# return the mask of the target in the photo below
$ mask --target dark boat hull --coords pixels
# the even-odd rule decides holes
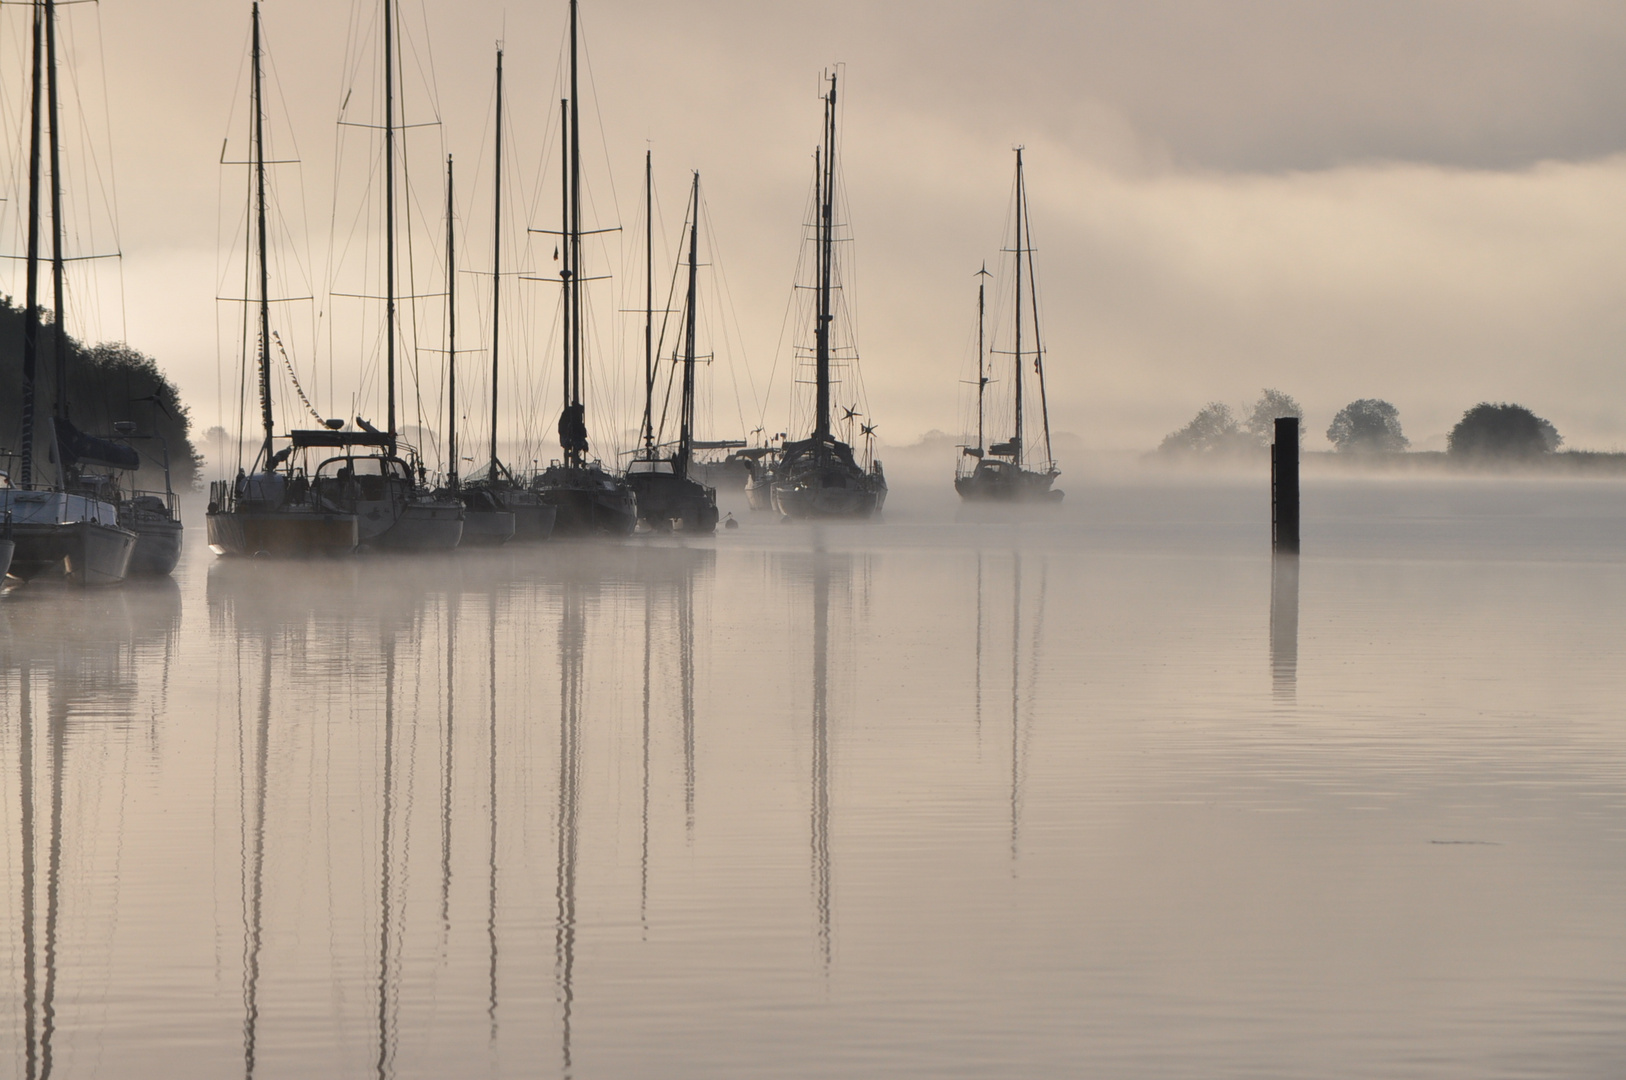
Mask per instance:
[[[619,537],[631,535],[637,524],[637,506],[633,493],[624,483],[596,467],[577,468],[557,466],[548,470],[539,477],[533,489],[544,504],[554,507],[557,513],[553,535],[564,537],[601,536]]]
[[[877,489],[864,484],[850,483],[852,477],[835,470],[817,470],[792,480],[776,481],[772,488],[773,507],[783,516],[792,519],[867,519],[880,512],[884,505],[886,490],[884,486]]]
[[[460,546],[471,547],[493,547],[502,545],[512,539],[516,532],[516,516],[509,511],[484,509],[478,510],[465,508]]]
[[[151,520],[135,520],[128,524],[137,537],[128,570],[130,576],[168,576],[178,563],[183,549],[183,527],[180,521],[168,518],[156,518]]]
[[[86,586],[118,584],[126,577],[136,542],[136,533],[117,526],[91,521],[57,524],[18,524],[14,526],[13,539],[15,546],[9,573],[25,580],[61,572],[69,583]]]
[[[1062,500],[1064,493],[1052,488],[1057,473],[1043,473],[1020,469],[1009,465],[997,470],[987,468],[986,463],[980,463],[971,475],[956,477],[955,488],[962,499],[969,501],[1047,503],[1056,503]]]
[[[713,533],[720,519],[716,503],[715,489],[693,480],[668,473],[631,473],[626,480],[635,497],[638,520],[657,532],[677,530],[694,533]]]
[[[220,556],[297,558],[343,556],[353,554],[359,543],[358,522],[354,514],[295,511],[224,511],[206,515],[208,546]]]
[[[0,579],[4,578],[9,571],[15,547],[14,541],[8,538],[0,538]]]
[[[460,501],[447,499],[423,499],[409,502],[400,507],[391,525],[371,538],[363,539],[367,548],[396,552],[437,552],[454,550],[463,538],[465,510]]]

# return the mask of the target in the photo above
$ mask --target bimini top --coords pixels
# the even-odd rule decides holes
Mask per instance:
[[[392,442],[388,433],[373,431],[342,431],[326,429],[300,429],[291,431],[289,436],[295,448],[316,447],[339,447],[358,446],[388,448]]]

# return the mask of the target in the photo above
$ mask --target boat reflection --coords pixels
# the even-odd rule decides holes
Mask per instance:
[[[124,590],[88,593],[68,588],[19,591],[0,604],[0,711],[6,730],[15,732],[18,787],[18,860],[23,1076],[31,1080],[50,1078],[55,1066],[60,1000],[77,1001],[78,995],[60,993],[62,914],[69,886],[63,867],[77,864],[103,842],[123,848],[122,812],[111,828],[88,817],[93,811],[85,796],[106,786],[123,793],[119,777],[131,748],[155,743],[181,616],[180,590],[171,578],[133,582]],[[105,776],[93,770],[99,765],[116,775]]]

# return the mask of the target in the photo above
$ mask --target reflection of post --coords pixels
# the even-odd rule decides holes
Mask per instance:
[[[1273,556],[1272,575],[1270,637],[1272,674],[1275,697],[1290,702],[1296,696],[1296,671],[1299,607],[1299,555],[1279,552]]]
[[[1299,553],[1300,544],[1299,425],[1299,417],[1280,417],[1274,421],[1274,442],[1271,449],[1272,459],[1272,500],[1273,550],[1284,553]]]
[[[831,954],[831,876],[829,838],[830,815],[828,721],[828,619],[830,576],[826,553],[818,550],[814,555],[813,594],[813,753],[812,757],[811,844],[820,941],[825,965],[829,966]]]

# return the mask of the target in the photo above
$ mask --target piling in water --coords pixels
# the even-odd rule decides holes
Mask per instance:
[[[1271,449],[1272,471],[1272,504],[1273,550],[1279,553],[1298,553],[1300,549],[1299,422],[1298,417],[1282,417],[1275,420],[1273,445]]]

